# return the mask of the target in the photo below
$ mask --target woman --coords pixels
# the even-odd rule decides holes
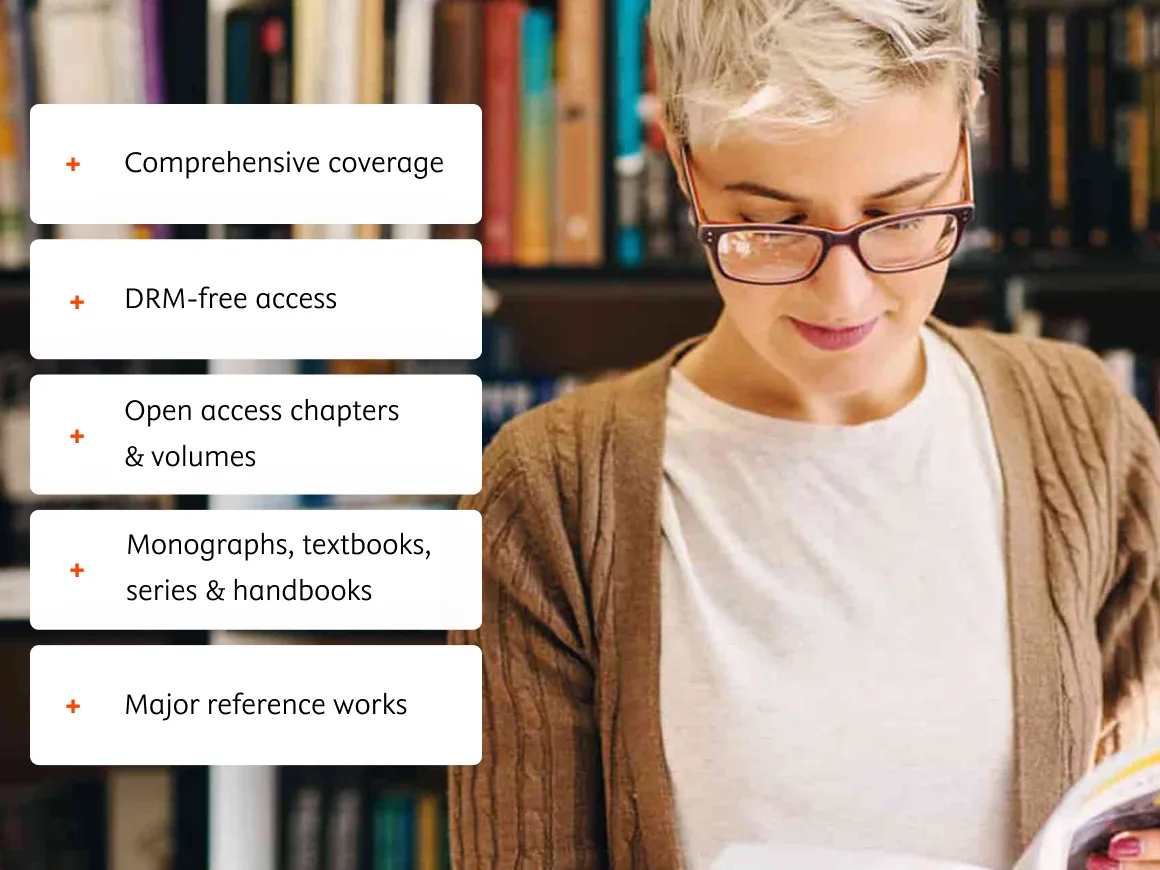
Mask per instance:
[[[1158,675],[1160,468],[1156,431],[1136,402],[1113,387],[1096,356],[1075,346],[951,328],[930,316],[972,208],[968,124],[979,96],[978,14],[973,0],[653,0],[651,27],[669,148],[725,305],[716,327],[635,373],[576,392],[509,423],[485,452],[483,490],[462,504],[483,514],[483,627],[451,638],[483,648],[485,752],[480,766],[451,770],[452,848],[458,870],[613,867],[623,870],[724,867],[738,843],[887,851],[1000,868],[1011,865],[1069,786],[1103,753],[1140,742],[1160,720]],[[1093,869],[1160,860],[1160,843],[1149,833],[1123,835]]]

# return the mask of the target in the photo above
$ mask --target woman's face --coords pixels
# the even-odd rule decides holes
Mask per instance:
[[[714,148],[693,148],[690,165],[704,220],[800,224],[839,230],[878,216],[962,201],[966,163],[960,147],[962,117],[956,89],[942,85],[920,90],[899,91],[845,125],[780,144],[736,135]],[[883,275],[868,272],[850,247],[834,246],[816,274],[794,285],[762,286],[736,282],[713,270],[733,335],[740,335],[756,354],[807,395],[838,397],[871,390],[897,376],[898,366],[912,366],[917,333],[932,311],[948,270],[947,262],[910,272]]]

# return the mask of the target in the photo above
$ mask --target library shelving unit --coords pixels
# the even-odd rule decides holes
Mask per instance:
[[[706,269],[684,266],[627,268],[610,265],[591,268],[547,268],[485,267],[484,281],[500,301],[493,317],[517,334],[520,369],[536,375],[583,374],[630,367],[654,358],[680,339],[709,330],[722,307]],[[1160,291],[1160,261],[1126,253],[1096,257],[1055,254],[965,256],[955,260],[936,313],[954,323],[968,323],[985,318],[1004,330],[1029,306],[1058,317],[1079,316],[1092,320],[1092,345],[1127,345],[1160,356],[1160,344],[1153,314]],[[281,870],[279,769],[258,766],[173,769],[173,870]],[[438,643],[442,633],[245,633],[235,632],[75,633],[33,632],[28,619],[28,568],[0,567],[0,646],[19,651],[36,642],[231,643],[329,642]],[[226,17],[233,8],[252,4],[245,0],[162,0],[166,7],[179,10],[183,39],[173,41],[183,55],[166,62],[174,71],[175,102],[225,101]],[[0,746],[11,750],[0,754],[0,782],[25,782],[37,776],[71,777],[77,771],[32,769],[27,758],[27,707],[11,702],[0,707]],[[28,347],[28,270],[0,271],[0,347]],[[297,498],[254,495],[181,500],[178,506],[223,509],[298,508]],[[298,360],[247,361],[203,361],[200,369],[215,374],[298,372]],[[12,666],[12,699],[27,695],[28,668]],[[223,227],[193,228],[189,234],[223,237]],[[610,169],[603,178],[610,198],[617,182]],[[400,48],[414,50],[416,39],[400,41]],[[606,105],[605,118],[612,119],[614,106]]]

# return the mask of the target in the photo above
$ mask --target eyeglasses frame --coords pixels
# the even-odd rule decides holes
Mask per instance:
[[[975,216],[972,158],[969,138],[965,123],[960,130],[959,151],[949,172],[953,172],[961,156],[965,155],[964,197],[961,202],[887,215],[854,224],[839,230],[796,224],[772,224],[714,221],[705,218],[690,165],[690,146],[687,141],[682,142],[681,151],[682,168],[695,219],[695,230],[699,239],[709,250],[718,271],[730,281],[761,286],[781,286],[799,283],[812,277],[820,268],[833,248],[840,246],[850,247],[864,268],[874,274],[896,274],[919,270],[945,261],[955,254],[962,242],[966,227]],[[755,232],[778,232],[810,236],[820,239],[822,248],[813,266],[804,274],[787,281],[760,281],[733,277],[721,267],[719,241],[726,234],[738,231]],[[863,234],[882,225],[924,216],[936,216],[942,214],[954,216],[958,224],[955,243],[946,254],[923,264],[894,269],[877,268],[868,262],[861,251],[859,241]]]

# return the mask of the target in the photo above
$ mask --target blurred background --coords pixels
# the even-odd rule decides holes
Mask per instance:
[[[315,494],[292,498],[37,498],[28,489],[28,381],[35,372],[476,372],[484,379],[484,440],[507,418],[584,382],[649,360],[680,339],[710,328],[720,308],[658,134],[643,0],[294,0],[256,4],[195,0],[3,0],[0,7],[0,683],[8,690],[0,706],[0,870],[436,870],[448,867],[443,770],[422,768],[36,768],[28,760],[28,651],[34,643],[440,643],[440,633],[308,633],[265,635],[230,632],[33,632],[28,621],[28,517],[33,508],[448,507],[449,502],[422,498],[354,499]],[[1160,3],[1066,0],[1049,3],[991,2],[985,33],[990,56],[983,124],[973,144],[980,217],[955,260],[937,313],[951,321],[1090,344],[1156,418],[1160,321]],[[28,358],[28,244],[38,237],[475,237],[482,242],[485,265],[484,354],[468,364],[412,361],[42,362]],[[464,102],[484,109],[484,209],[479,226],[34,226],[28,221],[27,108],[37,102]]]

